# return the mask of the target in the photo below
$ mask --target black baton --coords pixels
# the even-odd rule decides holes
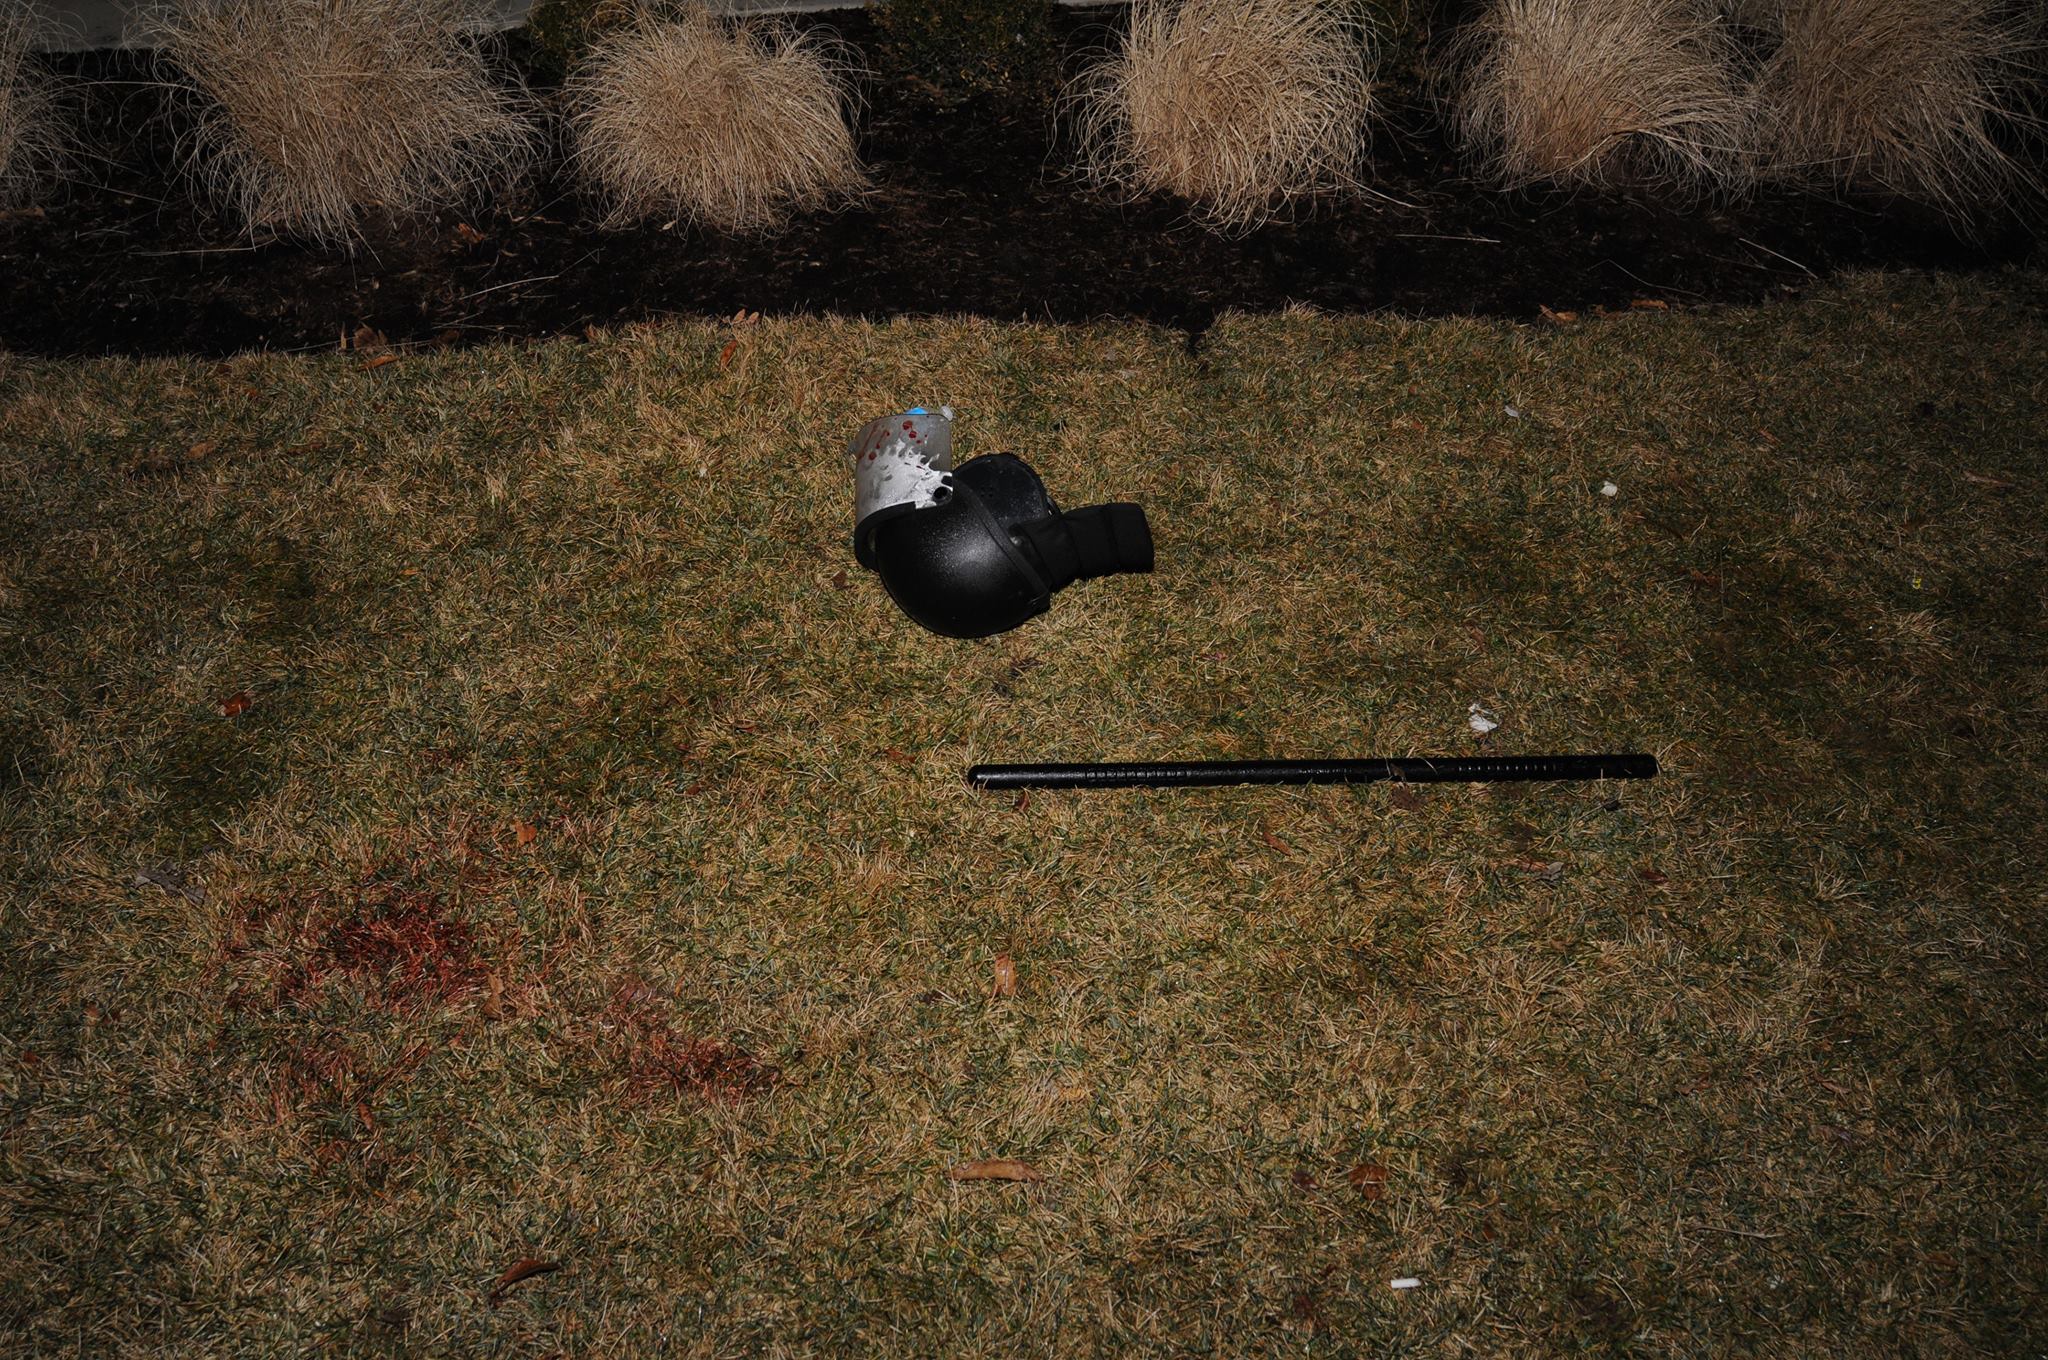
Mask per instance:
[[[968,784],[977,790],[1107,788],[1170,788],[1269,785],[1355,784],[1386,781],[1412,783],[1472,783],[1654,778],[1660,771],[1655,756],[1629,754],[1473,757],[1069,764],[988,764],[973,766],[967,773]]]

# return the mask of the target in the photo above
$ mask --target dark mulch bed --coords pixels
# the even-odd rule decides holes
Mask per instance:
[[[877,84],[862,139],[878,191],[861,209],[801,221],[774,237],[744,240],[682,227],[600,232],[594,208],[547,172],[507,200],[424,224],[374,223],[354,254],[248,240],[174,181],[163,96],[137,58],[101,53],[71,60],[74,74],[90,78],[89,128],[111,157],[60,201],[0,219],[0,348],[50,354],[198,352],[331,347],[365,326],[394,343],[448,344],[557,334],[662,315],[962,313],[1062,321],[1128,316],[1200,333],[1219,311],[1307,304],[1327,310],[1530,317],[1551,310],[1751,300],[1797,291],[1840,269],[1877,266],[1970,269],[2030,259],[2039,243],[2019,224],[1969,242],[1914,208],[1774,194],[1740,206],[1684,207],[1626,195],[1500,194],[1468,183],[1421,100],[1393,89],[1370,175],[1387,200],[1322,205],[1303,220],[1226,241],[1188,223],[1173,203],[1117,204],[1062,175],[1063,156],[1043,107],[992,102],[934,113]],[[1070,49],[1106,42],[1105,14],[1075,13],[1061,20]],[[847,39],[867,47],[873,28],[857,11],[830,17]]]

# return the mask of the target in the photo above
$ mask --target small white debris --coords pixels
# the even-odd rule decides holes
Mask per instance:
[[[1513,404],[1509,404],[1504,407],[1505,414],[1512,419],[1520,419],[1524,416],[1522,410]]]
[[[1475,733],[1483,735],[1499,727],[1500,723],[1498,716],[1475,701],[1468,707],[1469,725]]]
[[[1407,1290],[1419,1288],[1421,1280],[1411,1277],[1400,1277],[1390,1281],[1390,1287],[1396,1290]]]
[[[1611,481],[1607,481],[1602,484],[1600,495],[1611,498],[1618,496],[1620,489],[1617,484]]]

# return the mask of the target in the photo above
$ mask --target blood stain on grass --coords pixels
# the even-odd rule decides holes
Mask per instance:
[[[508,980],[493,961],[515,947],[518,939],[479,938],[465,904],[490,896],[506,879],[504,856],[481,826],[470,826],[382,858],[353,881],[337,886],[306,889],[287,884],[273,891],[240,897],[230,908],[217,965],[237,980],[225,1004],[235,1011],[305,1009],[335,985],[353,987],[372,1007],[412,1016],[478,991],[501,1001]]]
[[[1308,1290],[1297,1290],[1290,1295],[1290,1311],[1295,1320],[1306,1323],[1312,1331],[1319,1332],[1326,1330],[1327,1321],[1315,1294]]]
[[[1614,1341],[1630,1335],[1635,1329],[1635,1316],[1633,1308],[1613,1290],[1599,1283],[1588,1281],[1576,1281],[1568,1289],[1566,1295],[1575,1324],[1575,1330],[1605,1341]]]
[[[780,1069],[760,1061],[743,1047],[724,1039],[689,1035],[678,1031],[670,1019],[656,1008],[660,1000],[647,984],[635,982],[622,987],[600,1022],[612,1060],[629,1095],[642,1100],[663,1096],[689,1096],[728,1104],[741,1102],[772,1090],[781,1080]]]
[[[232,932],[221,953],[230,968],[265,954],[277,961],[266,981],[246,980],[232,991],[227,1005],[234,1010],[304,1008],[335,983],[353,984],[373,1005],[395,1013],[414,1014],[484,988],[490,973],[472,926],[455,915],[446,895],[419,888],[373,883],[352,888],[336,900],[328,895],[247,899],[234,910]]]
[[[413,1010],[432,1003],[444,1003],[479,987],[485,971],[478,957],[474,935],[466,923],[450,917],[444,898],[417,890],[393,889],[380,895],[357,898],[348,912],[330,925],[321,946],[296,977],[307,991],[336,974],[358,983],[393,1010]]]

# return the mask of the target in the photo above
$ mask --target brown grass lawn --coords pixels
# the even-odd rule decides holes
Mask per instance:
[[[1549,327],[1288,316],[1225,319],[1199,348],[1146,328],[800,321],[645,328],[526,349],[149,363],[0,360],[0,1337],[17,1354],[792,1354],[1959,1355],[2040,1351],[2044,1319],[2043,747],[2048,278],[1863,279],[1778,307],[1584,318]],[[1161,541],[1158,574],[1080,584],[1019,633],[972,645],[917,632],[852,562],[842,442],[870,415],[941,399],[960,407],[965,450],[1027,452],[1065,501],[1141,500]],[[972,796],[960,776],[975,760],[1651,749],[1669,772],[1651,785]],[[958,1181],[951,1167],[1015,1158],[1037,1181]],[[1503,719],[1484,740],[1466,726],[1474,701]]]

